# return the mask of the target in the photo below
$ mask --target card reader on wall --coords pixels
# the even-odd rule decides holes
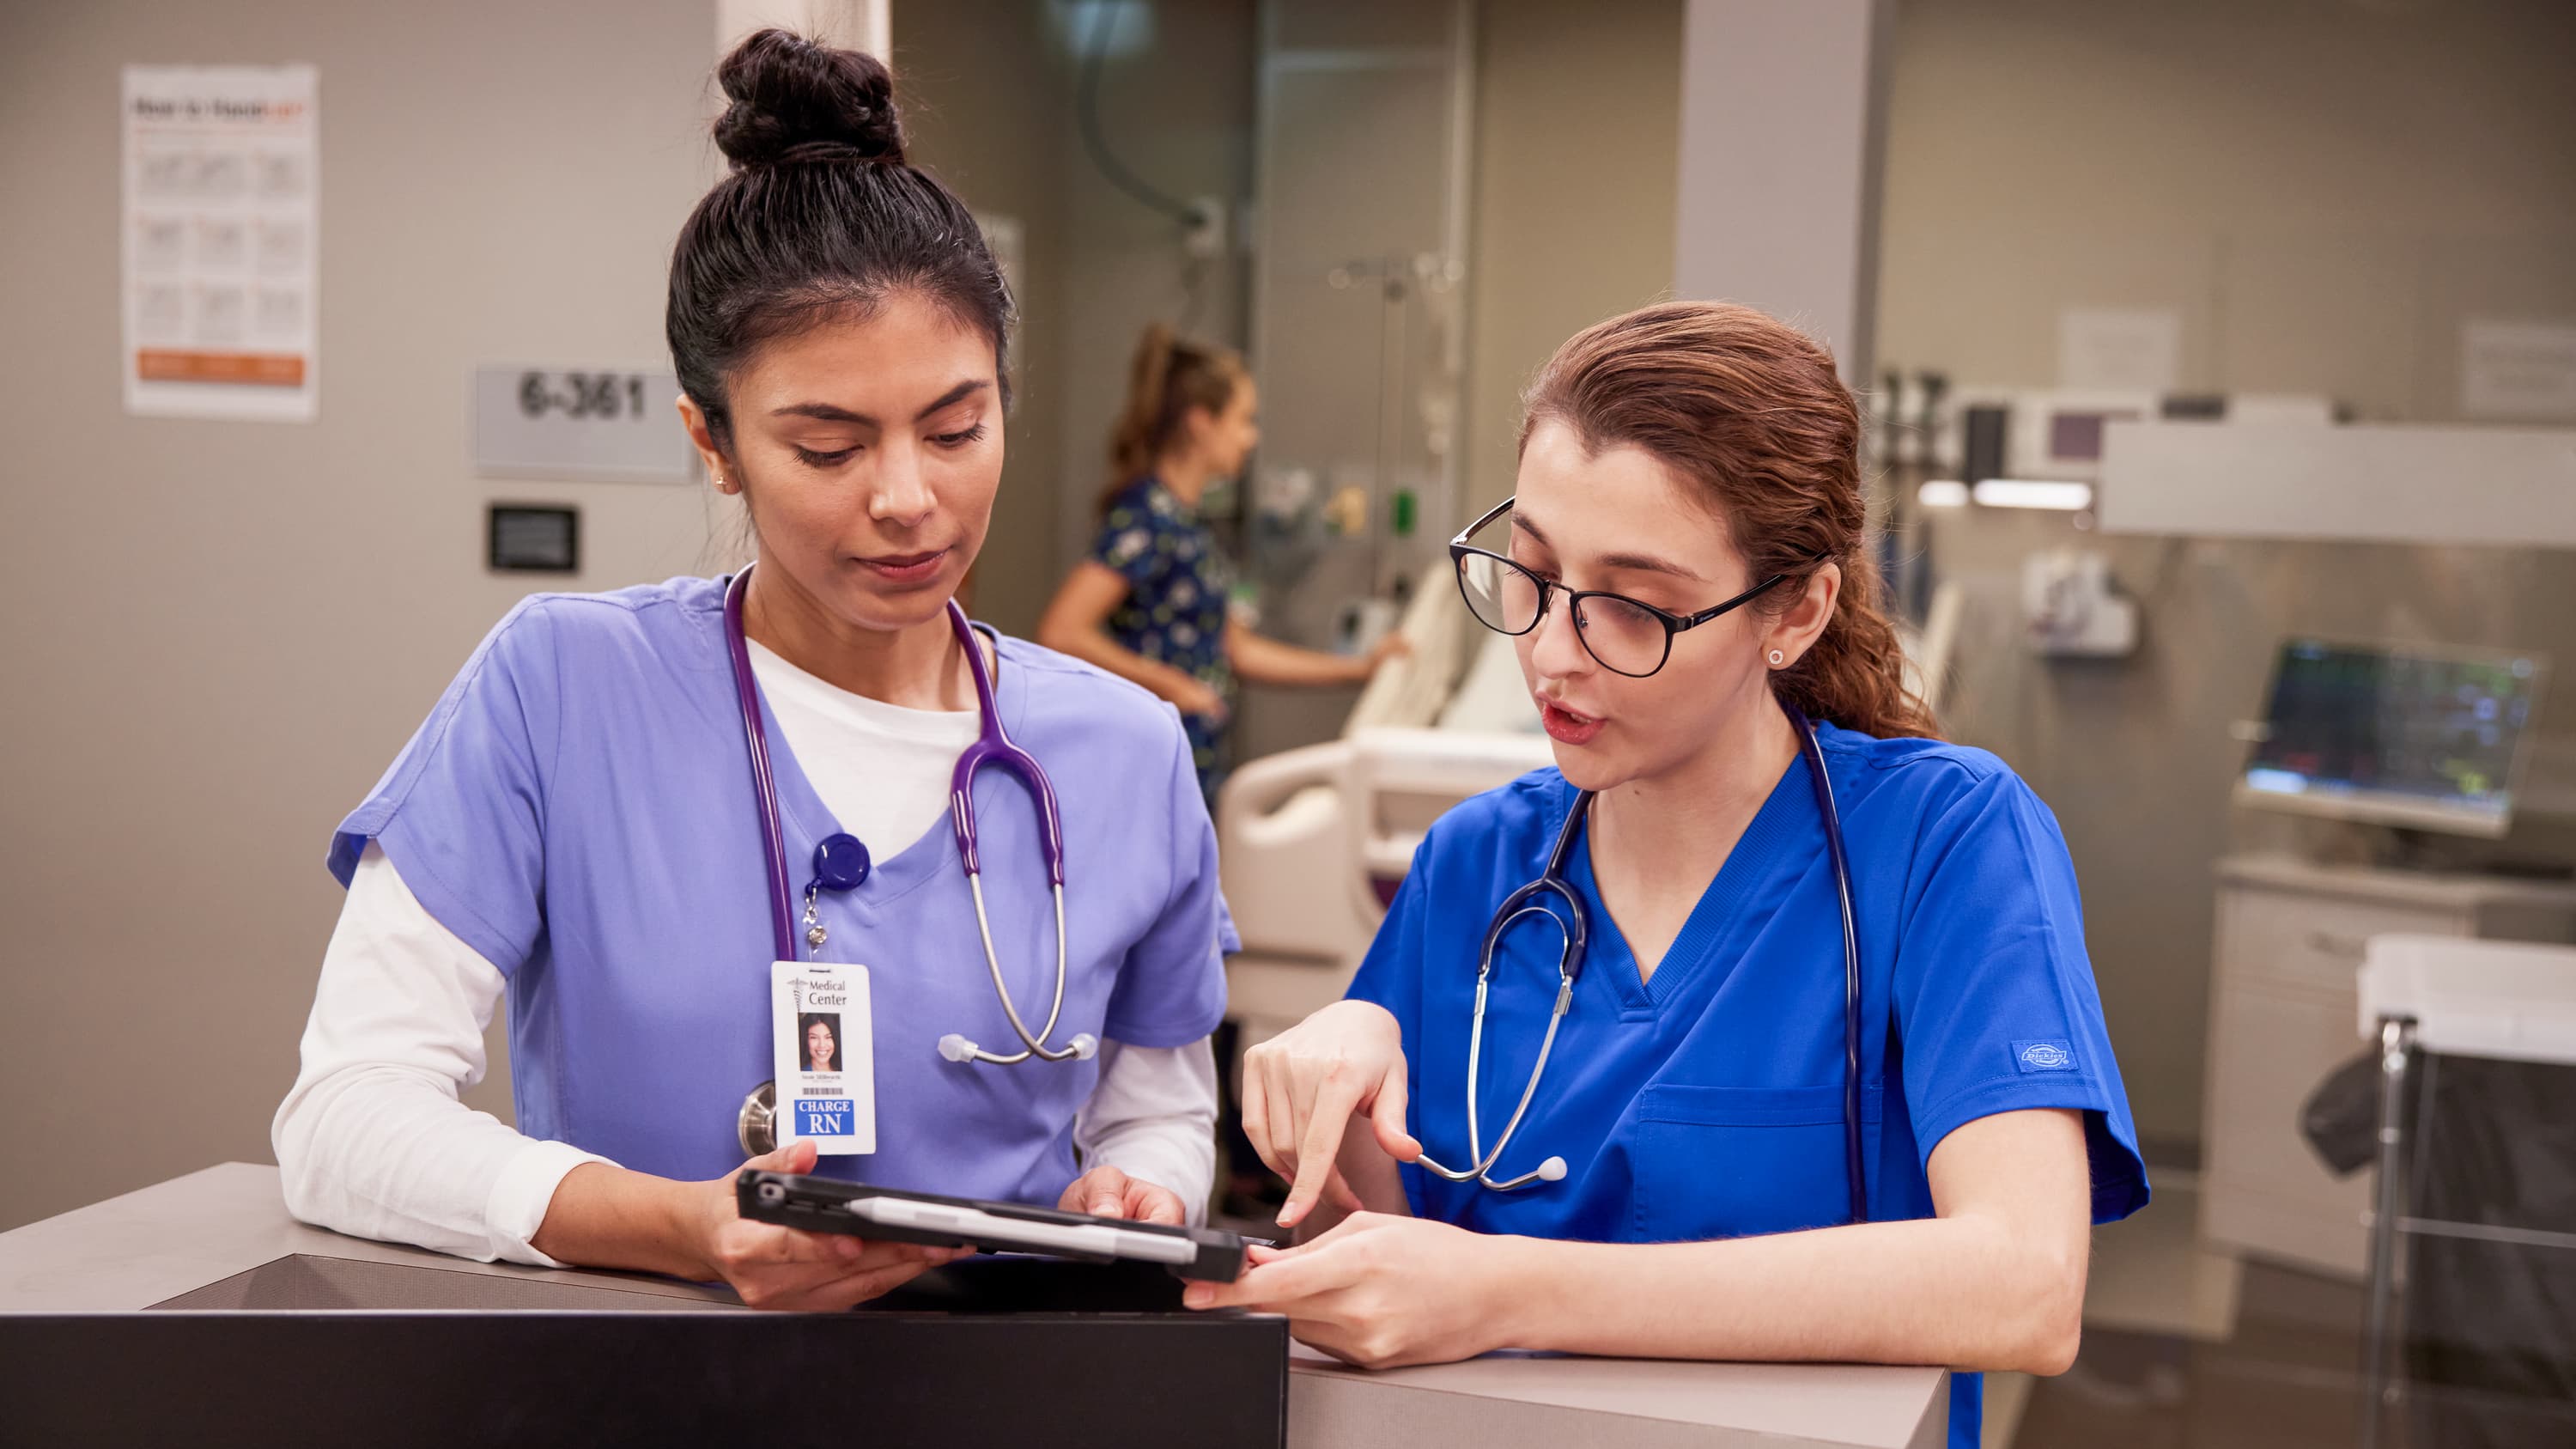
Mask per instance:
[[[488,567],[498,572],[578,573],[580,566],[578,510],[570,507],[493,504],[488,511]]]

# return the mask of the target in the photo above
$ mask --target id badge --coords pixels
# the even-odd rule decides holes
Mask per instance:
[[[773,1029],[776,1093],[776,1144],[782,1148],[797,1140],[811,1140],[822,1154],[863,1154],[875,1151],[872,1032],[866,967],[836,963],[787,961],[773,964]]]

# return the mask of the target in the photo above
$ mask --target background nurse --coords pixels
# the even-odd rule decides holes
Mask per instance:
[[[1064,580],[1040,624],[1040,641],[1144,686],[1179,707],[1190,735],[1203,789],[1212,803],[1230,763],[1227,732],[1238,681],[1281,686],[1332,686],[1365,683],[1382,663],[1407,648],[1402,636],[1390,632],[1365,656],[1342,656],[1263,637],[1231,612],[1233,569],[1198,509],[1211,485],[1239,475],[1259,438],[1257,388],[1240,355],[1227,348],[1179,339],[1165,324],[1153,323],[1140,336],[1130,370],[1130,391],[1109,443],[1112,480],[1100,497],[1100,521],[1089,554]]]
[[[1346,1000],[1247,1054],[1246,1127],[1269,1162],[1296,1181],[1280,1220],[1314,1236],[1225,1287],[1193,1286],[1191,1301],[1281,1310],[1304,1340],[1365,1365],[1448,1360],[1504,1346],[1637,1356],[1894,1362],[2059,1372],[2076,1352],[2090,1224],[2143,1206],[2145,1179],[2087,963],[2072,867],[2047,809],[1991,754],[1942,744],[1909,694],[1866,548],[1855,406],[1823,349],[1777,321],[1741,307],[1673,302],[1604,323],[1566,342],[1530,389],[1507,553],[1546,608],[1517,640],[1521,668],[1555,742],[1557,766],[1465,803],[1433,827]],[[1497,1182],[1561,1154],[1565,1178],[1505,1192],[1433,1178],[1414,1159],[1471,1164],[1463,1118],[1479,944],[1495,906],[1539,871],[1580,790],[1597,791],[1567,873],[1590,910],[1590,952],[1549,1068]],[[1525,921],[1499,950],[1477,1091],[1487,1144],[1514,1110],[1558,990],[1558,933]],[[1857,914],[1867,1223],[1851,1223],[1844,1136],[1845,966],[1838,892],[1799,735],[1784,703],[1814,719],[1846,836]],[[1952,1444],[1977,1443],[1978,1380],[1954,1381]],[[1669,624],[1778,576],[1752,603],[1677,632]]]

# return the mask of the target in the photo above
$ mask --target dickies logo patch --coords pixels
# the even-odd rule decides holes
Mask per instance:
[[[2014,1041],[2012,1048],[2017,1069],[2023,1073],[2073,1071],[2077,1065],[2069,1042],[2062,1040]]]

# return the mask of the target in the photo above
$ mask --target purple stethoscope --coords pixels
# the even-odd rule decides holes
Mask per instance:
[[[1075,1035],[1062,1048],[1047,1045],[1061,1013],[1067,980],[1062,829],[1055,793],[1038,760],[1010,740],[1000,721],[991,677],[976,632],[963,609],[952,598],[947,605],[948,621],[967,659],[977,694],[980,736],[962,752],[952,775],[951,814],[956,846],[971,890],[981,941],[996,995],[1023,1048],[1006,1056],[983,1050],[961,1034],[951,1032],[938,1040],[939,1054],[951,1062],[1013,1065],[1033,1058],[1053,1062],[1092,1058],[1098,1039],[1088,1032]],[[1039,808],[1041,849],[1053,897],[1057,947],[1054,996],[1044,1026],[1032,1034],[1015,1006],[994,947],[981,881],[972,785],[976,770],[991,763],[1021,777]],[[724,600],[724,624],[761,820],[776,960],[796,960],[796,942],[781,819],[758,686],[750,658],[742,614],[751,567],[747,566],[730,580]],[[872,871],[870,855],[861,840],[838,832],[816,844],[812,879],[804,891],[804,942],[818,950],[828,938],[817,909],[820,891],[844,892],[859,887]],[[765,1083],[746,1098],[737,1126],[745,1148],[756,1156],[773,1142],[774,1083]]]

